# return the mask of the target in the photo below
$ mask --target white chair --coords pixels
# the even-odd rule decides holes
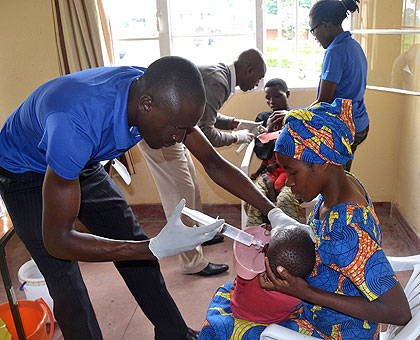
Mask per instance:
[[[415,340],[420,334],[420,255],[413,255],[415,256],[399,257],[387,257],[395,271],[414,270],[404,290],[408,300],[412,315],[412,319],[404,326],[389,325],[386,331],[380,333],[379,340]],[[284,340],[317,339],[311,336],[303,334],[275,324],[270,324],[263,332],[260,337],[260,340]]]
[[[241,164],[241,169],[248,177],[249,175],[249,168],[253,154],[253,150],[255,145],[255,140],[252,140],[247,147],[242,161]],[[241,202],[241,229],[245,229],[247,220],[247,215],[245,209],[245,203],[242,199]]]
[[[241,169],[248,177],[249,175],[249,169],[252,158],[254,153],[253,151],[255,144],[255,140],[253,140],[247,147],[243,158],[241,164]],[[315,199],[310,202],[305,202],[301,204],[301,207],[305,210],[306,222],[308,219],[309,215],[311,212],[316,203],[316,199]],[[241,229],[244,229],[246,227],[247,219],[247,215],[245,211],[245,202],[241,200]]]

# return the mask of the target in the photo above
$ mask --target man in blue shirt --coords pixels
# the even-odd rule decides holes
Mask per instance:
[[[250,203],[269,216],[272,225],[289,224],[286,216],[260,193],[240,170],[222,158],[214,149],[196,125],[204,110],[205,94],[202,78],[195,65],[181,57],[164,57],[151,64],[147,69],[132,67],[100,68],[86,70],[54,79],[40,86],[7,119],[0,133],[0,193],[4,200],[17,234],[22,240],[44,276],[54,303],[54,313],[66,340],[98,340],[102,337],[77,261],[99,262],[113,261],[136,300],[155,327],[155,339],[197,339],[199,334],[187,327],[179,311],[166,288],[159,267],[158,259],[190,250],[213,237],[223,222],[197,228],[188,228],[181,222],[180,215],[185,201],[180,202],[166,225],[157,236],[149,240],[117,186],[109,177],[99,162],[117,157],[143,139],[152,149],[183,142],[204,167],[211,178],[227,190]],[[91,234],[81,233],[72,228],[77,218],[90,230]]]

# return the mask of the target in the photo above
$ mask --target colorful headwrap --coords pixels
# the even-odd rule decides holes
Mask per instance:
[[[352,100],[346,99],[336,98],[332,104],[322,102],[308,108],[291,110],[286,116],[284,120],[285,125],[276,142],[275,147],[275,151],[290,157],[307,162],[323,164],[327,162],[332,164],[339,165],[345,164],[348,160],[353,159],[351,148],[354,138],[355,128],[352,115]]]

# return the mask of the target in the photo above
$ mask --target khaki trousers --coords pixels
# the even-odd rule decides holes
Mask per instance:
[[[182,198],[185,198],[187,207],[197,210],[202,210],[200,195],[195,168],[188,149],[182,143],[178,143],[173,146],[159,149],[151,149],[143,139],[141,142],[137,144],[147,164],[156,185],[165,214],[167,221]],[[209,261],[203,256],[202,247],[199,246],[194,249],[180,254],[179,259],[180,269],[182,274],[191,274],[196,273],[202,270],[208,265]]]

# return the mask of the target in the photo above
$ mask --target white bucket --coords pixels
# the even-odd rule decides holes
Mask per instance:
[[[33,259],[32,259],[21,266],[18,272],[18,278],[21,284],[20,290],[23,290],[25,294],[27,300],[32,300],[34,301],[39,298],[43,298],[49,307],[53,314],[53,301],[49,293],[49,291],[44,279],[43,275],[42,275]]]

